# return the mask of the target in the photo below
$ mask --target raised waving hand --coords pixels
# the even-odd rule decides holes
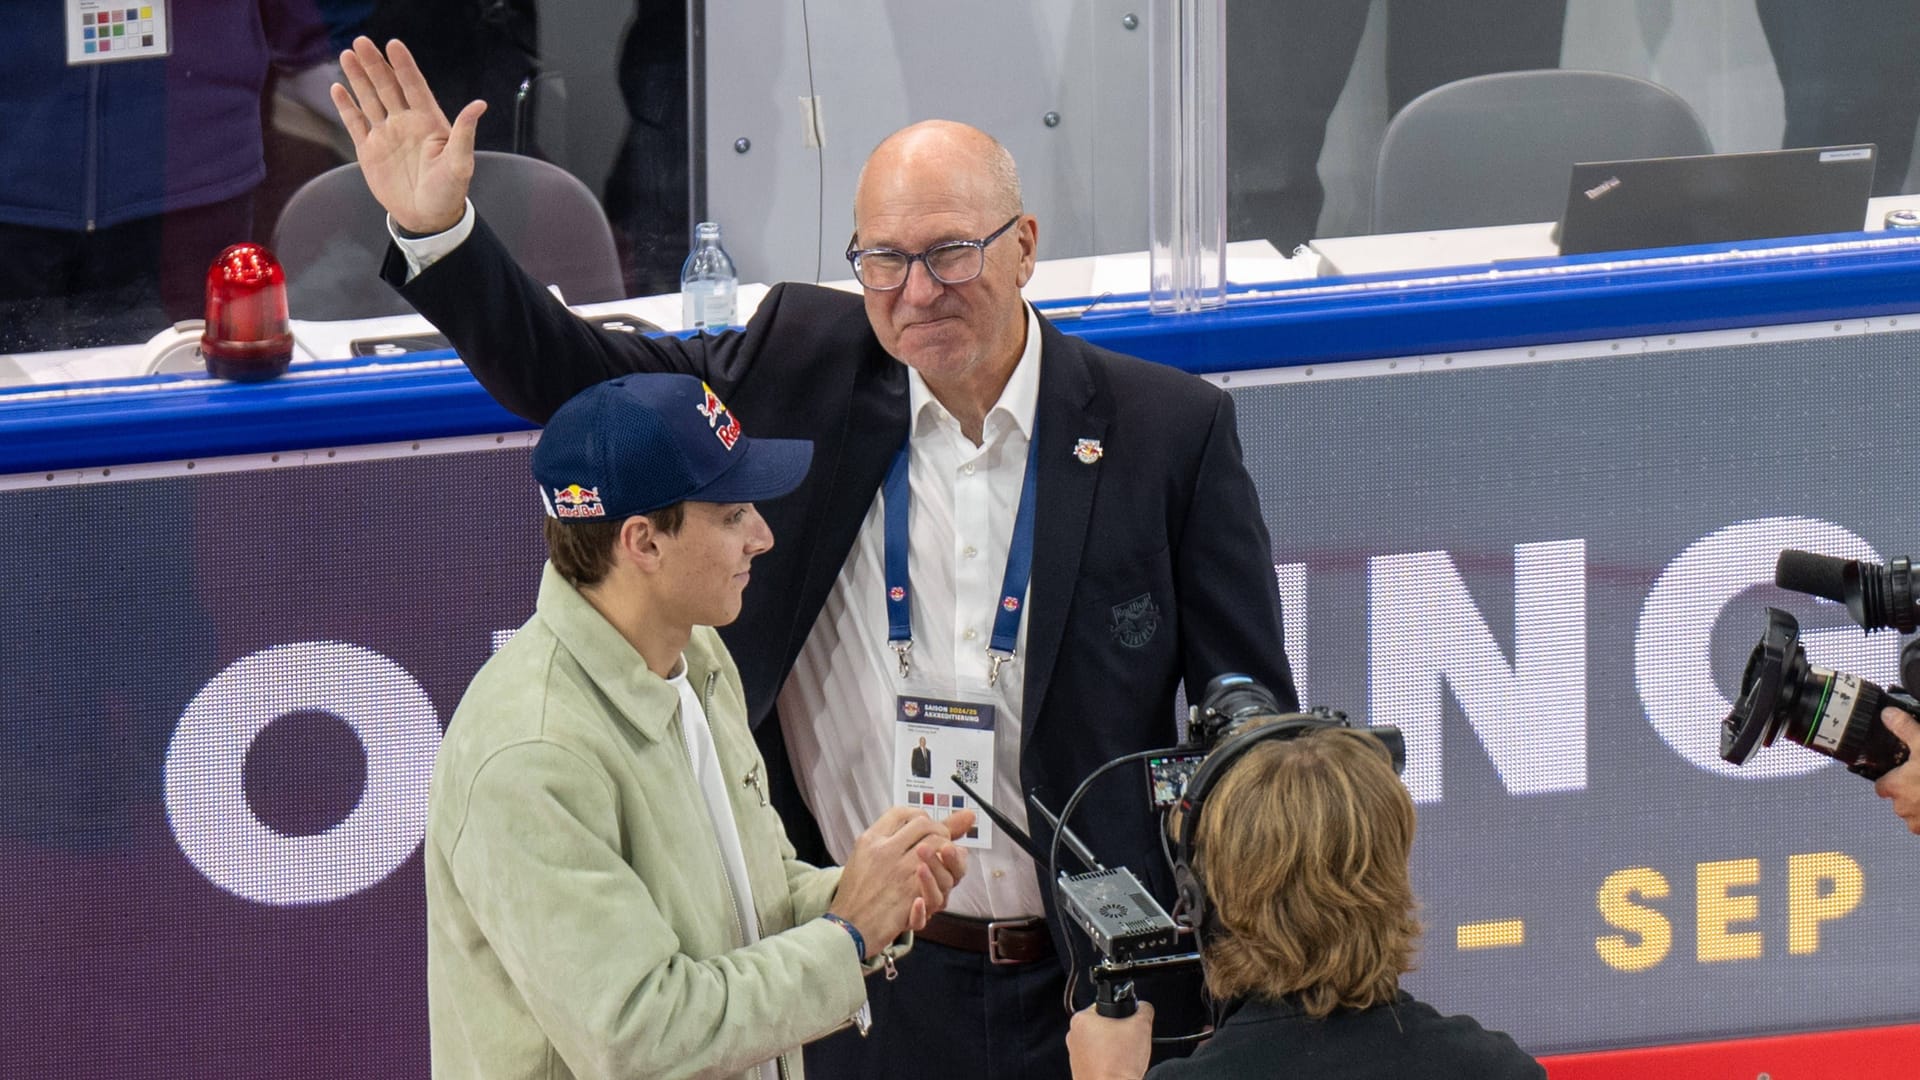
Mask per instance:
[[[369,189],[402,230],[420,234],[440,233],[460,222],[474,166],[475,130],[486,103],[475,99],[449,124],[410,51],[399,40],[390,41],[385,54],[369,38],[361,36],[339,58],[351,90],[335,83],[330,96],[352,140]]]

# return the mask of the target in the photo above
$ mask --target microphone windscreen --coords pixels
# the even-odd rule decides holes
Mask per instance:
[[[1780,588],[1825,598],[1842,603],[1846,603],[1845,568],[1854,560],[1850,560],[1789,549],[1781,552],[1776,563],[1775,584]]]

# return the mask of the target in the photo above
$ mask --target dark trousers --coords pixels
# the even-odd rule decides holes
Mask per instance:
[[[1920,9],[1910,0],[1824,0],[1816,5],[1794,0],[1757,0],[1757,8],[1784,91],[1786,118],[1783,148],[1869,142],[1878,145],[1873,194],[1900,194],[1909,167],[1920,108]]]
[[[215,257],[230,244],[253,239],[254,198],[252,192],[222,202],[176,211],[89,232],[0,224],[0,326],[0,354],[142,342],[179,320],[202,317],[206,274]]]
[[[677,291],[680,270],[690,247],[686,6],[683,0],[636,0],[635,13],[619,58],[619,87],[631,119],[606,183],[605,208],[621,252],[630,294],[643,295]]]
[[[1267,238],[1284,253],[1314,237],[1325,194],[1317,172],[1328,120],[1346,84],[1366,23],[1370,0],[1245,0],[1227,4],[1228,239]],[[1387,0],[1387,103],[1394,114],[1416,96],[1448,82],[1490,72],[1558,67],[1566,0]]]
[[[1027,965],[995,966],[984,956],[920,940],[898,966],[899,978],[891,983],[876,975],[866,981],[874,1024],[865,1039],[850,1028],[804,1048],[808,1074],[826,1080],[1036,1080],[1070,1075],[1065,1043],[1068,1017],[1061,1004],[1065,978],[1061,964],[1054,958]]]

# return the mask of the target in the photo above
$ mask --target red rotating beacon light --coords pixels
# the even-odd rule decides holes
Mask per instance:
[[[290,363],[294,343],[289,324],[284,270],[270,250],[256,243],[246,242],[227,247],[209,267],[206,284],[205,330],[200,344],[208,372],[215,377],[245,381],[267,380],[283,373]]]

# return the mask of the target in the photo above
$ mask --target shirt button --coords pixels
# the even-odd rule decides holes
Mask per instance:
[[[978,553],[976,546],[969,545],[964,548],[962,553],[965,558],[970,559],[977,557]]]
[[[1002,869],[994,869],[991,875],[996,879],[1004,878],[1006,872]]]
[[[962,467],[963,474],[967,476],[973,476],[976,471],[976,465],[969,463]]]
[[[963,632],[963,638],[968,641],[972,641],[977,638],[977,634],[976,630],[969,628]]]

